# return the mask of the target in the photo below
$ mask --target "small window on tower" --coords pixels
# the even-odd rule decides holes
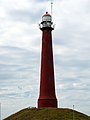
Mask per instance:
[[[48,63],[50,66],[51,61],[50,63],[50,59],[48,59]]]
[[[48,43],[48,47],[50,50],[50,43]]]
[[[50,76],[49,75],[48,80],[50,80]]]

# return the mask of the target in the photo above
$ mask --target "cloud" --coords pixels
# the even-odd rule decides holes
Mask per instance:
[[[29,9],[25,10],[16,10],[18,9],[12,11],[11,10],[9,14],[10,16],[13,20],[27,23],[36,23],[38,19],[38,22],[40,18],[40,16],[42,13],[43,9],[40,9],[35,12],[34,12],[30,10],[29,12]],[[32,19],[36,17],[37,19]],[[24,17],[23,18],[23,16],[24,16]]]

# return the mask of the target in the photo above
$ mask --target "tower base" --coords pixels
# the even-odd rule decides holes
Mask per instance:
[[[49,108],[50,107],[57,108],[57,99],[38,99],[38,108]]]

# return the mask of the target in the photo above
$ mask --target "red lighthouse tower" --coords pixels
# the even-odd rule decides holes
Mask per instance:
[[[40,25],[40,29],[42,30],[42,47],[41,62],[41,74],[40,78],[41,76],[40,81],[40,93],[38,101],[38,108],[53,107],[57,108],[57,101],[55,93],[55,89],[54,76],[54,72],[53,57],[52,41],[52,30],[54,30],[52,19],[51,15],[46,12],[46,14],[42,16],[42,21]]]

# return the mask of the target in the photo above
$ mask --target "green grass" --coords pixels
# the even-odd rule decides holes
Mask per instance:
[[[12,115],[5,119],[3,120],[73,120],[73,116],[72,118],[73,114],[73,110],[65,108],[56,108],[58,109],[54,108],[47,108],[43,109],[45,108],[41,109],[33,108],[29,109],[28,108],[24,109]],[[90,120],[90,116],[88,116],[82,113],[75,111],[74,112],[74,120]]]

